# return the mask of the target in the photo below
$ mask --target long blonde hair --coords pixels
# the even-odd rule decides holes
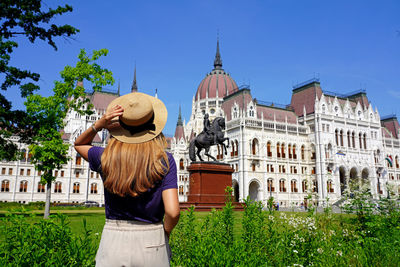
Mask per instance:
[[[162,180],[165,175],[169,170],[169,161],[165,149],[167,144],[164,135],[161,133],[155,138],[147,142],[136,144],[123,143],[114,138],[111,138],[101,157],[101,161],[102,171],[105,178],[104,187],[110,192],[122,196],[137,196],[142,193],[146,192],[149,188],[153,187],[156,182]]]

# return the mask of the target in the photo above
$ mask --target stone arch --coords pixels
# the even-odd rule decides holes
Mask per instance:
[[[343,166],[340,166],[339,169],[339,175],[340,187],[340,191],[342,195],[343,195],[347,187],[346,170],[347,169]]]
[[[259,193],[260,185],[258,181],[256,180],[254,180],[250,182],[249,187],[249,195],[251,200],[255,201],[259,201]]]
[[[235,202],[239,202],[239,185],[237,181],[238,180],[234,180],[232,181],[233,193],[233,199]]]
[[[361,173],[361,184],[363,185],[367,185],[369,189],[369,170],[368,168],[364,168]]]

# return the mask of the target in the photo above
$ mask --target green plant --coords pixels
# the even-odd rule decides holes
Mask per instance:
[[[31,223],[35,215],[28,216],[24,214],[19,215],[8,213],[5,217],[1,218],[1,230],[3,242],[0,243],[0,266],[93,266],[98,240],[87,227],[85,219],[83,223],[84,232],[77,236],[72,234],[67,217],[61,214],[51,216],[49,220],[42,219],[35,223]]]

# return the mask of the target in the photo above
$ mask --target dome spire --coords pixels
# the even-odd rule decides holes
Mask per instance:
[[[131,92],[137,92],[138,90],[136,79],[136,64],[135,62],[134,76],[133,83],[131,88]]]
[[[217,47],[216,54],[214,62],[214,69],[222,69],[222,62],[219,49],[219,35],[218,33],[217,42]]]

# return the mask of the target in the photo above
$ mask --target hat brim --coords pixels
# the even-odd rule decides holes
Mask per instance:
[[[157,98],[143,93],[134,92],[117,98],[112,101],[108,106],[106,112],[107,112],[111,109],[117,105],[121,105],[125,110],[125,107],[121,103],[126,98],[130,98],[135,97],[135,94],[140,94],[144,95],[151,101],[153,108],[154,115],[154,119],[153,123],[155,126],[155,130],[146,130],[136,133],[132,134],[129,130],[125,129],[120,126],[110,129],[109,131],[112,136],[118,140],[125,143],[142,143],[151,140],[156,137],[161,133],[165,126],[167,121],[168,113],[166,108],[163,102]],[[118,121],[120,117],[117,117],[112,120]]]

